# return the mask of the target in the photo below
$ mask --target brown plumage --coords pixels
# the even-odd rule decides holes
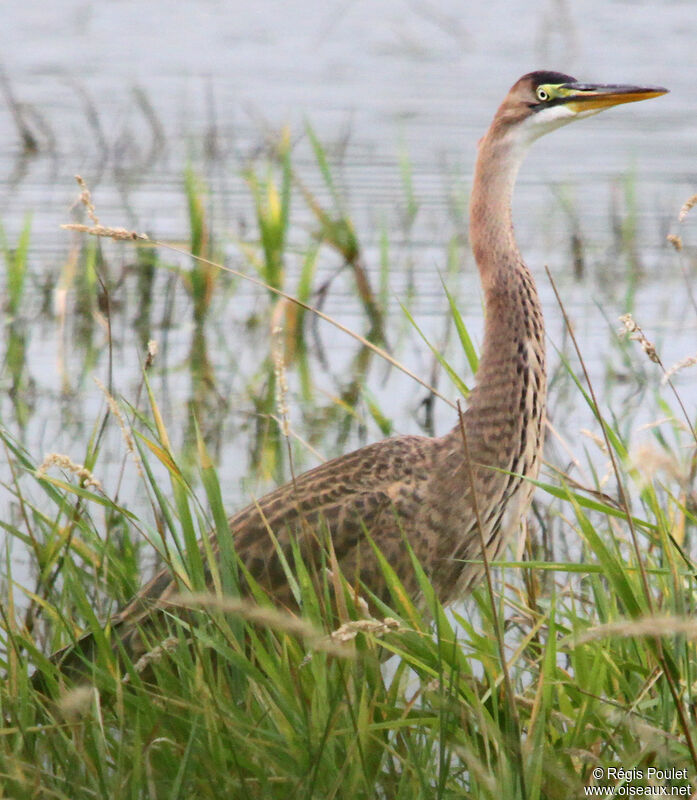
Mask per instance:
[[[293,600],[270,530],[292,565],[291,537],[296,537],[305,558],[317,565],[326,532],[331,536],[333,548],[346,580],[360,589],[361,584],[387,600],[383,576],[366,531],[391,564],[410,593],[417,594],[417,582],[403,541],[407,539],[443,602],[452,601],[468,589],[479,573],[464,561],[481,557],[479,523],[491,557],[498,555],[529,504],[533,485],[524,479],[537,477],[542,452],[546,389],[543,318],[535,284],[520,255],[513,233],[510,200],[518,168],[528,144],[545,132],[608,106],[663,94],[665,89],[581,84],[560,73],[538,72],[525,75],[512,87],[480,144],[470,204],[470,239],[483,286],[486,316],[483,350],[476,385],[462,420],[471,463],[467,464],[460,422],[442,437],[405,436],[390,438],[327,462],[261,498],[230,518],[230,531],[237,554],[249,572],[279,604],[293,608]],[[179,590],[168,569],[161,571],[110,623],[133,656],[140,650],[136,633],[160,602]],[[474,486],[478,514],[474,512],[472,490]],[[214,537],[211,542],[214,554],[219,549]]]

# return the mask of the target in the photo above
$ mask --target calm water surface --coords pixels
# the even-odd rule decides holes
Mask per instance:
[[[0,109],[0,220],[11,246],[31,214],[29,274],[16,320],[26,349],[21,391],[27,404],[22,416],[8,394],[13,382],[8,357],[10,321],[3,327],[0,422],[17,435],[37,461],[48,451],[66,452],[79,462],[104,402],[92,379],[109,375],[103,316],[95,313],[87,331],[77,323],[81,300],[71,265],[72,238],[58,227],[69,219],[77,195],[73,174],[88,179],[102,222],[145,230],[159,239],[186,243],[189,230],[183,175],[188,165],[207,185],[208,220],[231,266],[253,272],[240,255],[239,241],[255,239],[255,221],[243,168],[260,162],[266,135],[288,124],[293,144],[293,165],[309,190],[329,200],[303,129],[308,120],[328,150],[375,287],[381,282],[381,257],[389,264],[386,282],[390,347],[410,368],[454,399],[456,395],[400,309],[402,303],[472,382],[445,322],[447,306],[438,272],[455,295],[476,340],[482,333],[482,306],[474,263],[464,243],[466,203],[477,141],[513,80],[533,68],[554,68],[587,80],[661,84],[672,89],[668,97],[611,111],[546,138],[535,146],[520,176],[514,209],[520,246],[537,276],[549,326],[551,372],[558,369],[557,349],[570,352],[543,266],[548,265],[556,278],[603,402],[627,409],[644,404],[646,420],[655,413],[651,392],[637,386],[636,369],[656,384],[650,365],[616,345],[617,316],[630,308],[657,345],[666,365],[696,352],[697,316],[688,290],[695,278],[694,250],[677,257],[664,240],[670,231],[697,242],[697,214],[677,228],[680,204],[697,191],[697,96],[695,89],[697,6],[692,1],[656,3],[618,2],[508,2],[258,2],[62,2],[51,4],[30,0],[4,12],[4,103]],[[208,420],[230,509],[271,480],[271,470],[249,479],[253,437],[260,427],[253,398],[262,395],[269,350],[269,300],[265,293],[239,281],[221,284],[205,329],[211,389],[198,410]],[[191,302],[172,273],[163,269],[154,280],[150,335],[162,345],[154,383],[175,443],[184,442],[196,389],[191,367],[194,333]],[[140,378],[141,342],[134,323],[142,303],[133,248],[104,245],[112,285],[115,391],[134,402]],[[313,398],[326,412],[356,371],[357,344],[324,324],[316,325],[309,356]],[[425,392],[404,376],[373,361],[361,381],[398,432],[421,432]],[[327,457],[382,435],[363,402],[361,424],[349,425],[344,439],[332,427],[329,411],[326,436],[318,437],[318,414],[304,408],[300,378],[291,370],[291,414],[295,430]],[[323,309],[362,334],[369,328],[348,273],[331,283]],[[293,203],[286,287],[292,292],[316,222],[299,198]],[[551,385],[550,413],[572,445],[592,421],[560,383]],[[106,440],[98,472],[112,492],[118,483],[124,448],[115,426]],[[678,378],[681,393],[693,415],[697,394],[694,371]],[[340,261],[323,248],[318,261],[317,286],[334,273]],[[143,501],[128,469],[119,496],[134,509]],[[39,148],[31,155],[22,147],[17,114]],[[446,430],[453,412],[436,402],[435,429]],[[0,515],[15,516],[10,496],[0,487]],[[572,236],[582,252],[582,274],[573,274]],[[569,458],[554,444],[549,456],[564,466]],[[448,248],[457,240],[456,270],[448,266]]]

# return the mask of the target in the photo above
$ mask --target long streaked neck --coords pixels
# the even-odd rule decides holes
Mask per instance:
[[[470,241],[479,271],[487,302],[491,296],[508,286],[511,275],[516,273],[523,264],[514,235],[511,210],[511,199],[517,175],[526,148],[509,138],[500,138],[493,127],[480,142],[470,203]]]
[[[522,409],[511,406],[510,400],[530,378],[530,371],[535,373],[535,383],[544,403],[544,328],[540,304],[533,279],[523,261],[514,237],[511,210],[511,198],[519,167],[526,149],[512,138],[500,135],[495,124],[480,142],[470,206],[470,241],[479,270],[484,293],[486,312],[485,332],[482,355],[477,376],[477,385],[469,403],[471,421],[490,418],[511,431],[517,428]],[[539,424],[542,408],[535,410],[535,423]]]

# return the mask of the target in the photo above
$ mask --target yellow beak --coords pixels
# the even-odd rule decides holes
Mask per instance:
[[[620,104],[640,101],[660,96],[670,91],[662,87],[645,87],[626,85],[611,85],[576,83],[568,83],[559,87],[563,98],[561,102],[572,111],[576,113],[593,109],[601,109]]]

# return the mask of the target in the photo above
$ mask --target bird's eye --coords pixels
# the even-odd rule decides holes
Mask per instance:
[[[549,100],[549,93],[542,87],[538,87],[536,91],[536,95],[538,100],[542,102]]]

